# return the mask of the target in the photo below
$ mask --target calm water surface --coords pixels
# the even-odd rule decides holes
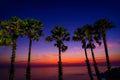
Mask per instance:
[[[31,80],[58,80],[58,68],[56,67],[33,67],[35,68],[31,68]],[[63,67],[63,80],[89,80],[88,72],[87,71],[86,66],[73,66],[71,67]],[[26,69],[24,68],[16,68],[15,73],[15,80],[25,80],[25,73]],[[0,69],[0,80],[8,80],[8,77],[9,73],[8,75],[9,68],[2,68],[4,69]],[[106,69],[106,67],[102,66],[99,67],[100,71],[100,72],[104,72]],[[95,71],[94,73],[94,69],[92,66],[93,75],[95,80],[96,80]]]

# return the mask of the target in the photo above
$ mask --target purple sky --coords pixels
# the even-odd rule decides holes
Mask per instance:
[[[73,36],[73,34],[76,28],[81,27],[86,24],[93,24],[97,19],[102,18],[106,18],[113,22],[116,26],[116,28],[112,29],[111,30],[107,32],[107,38],[109,46],[109,52],[111,56],[115,55],[114,59],[117,56],[120,56],[120,36],[119,38],[120,30],[120,1],[118,0],[1,0],[0,9],[0,19],[3,20],[9,19],[13,16],[16,16],[22,18],[20,19],[32,18],[40,20],[44,25],[43,31],[44,37],[41,37],[39,42],[33,42],[32,51],[32,60],[33,62],[44,63],[48,63],[55,62],[57,63],[58,56],[57,55],[58,51],[56,47],[52,46],[54,42],[49,43],[45,42],[45,37],[49,35],[50,35],[50,31],[57,25],[60,25],[64,27],[70,32],[71,36]],[[81,47],[81,43],[79,42],[70,41],[65,43],[68,47],[68,50],[64,53],[62,55],[64,62],[75,62],[84,61],[84,53]],[[27,37],[23,37],[18,39],[17,50],[16,59],[20,62],[24,61],[23,62],[27,60],[28,50],[28,44],[29,42]],[[9,47],[0,47],[0,61],[2,62],[6,60],[10,61],[11,52],[11,48]],[[100,59],[104,59],[104,51],[103,47],[99,47],[95,50],[96,52],[96,57],[98,57],[98,61]],[[91,59],[91,54],[89,54],[89,55]]]

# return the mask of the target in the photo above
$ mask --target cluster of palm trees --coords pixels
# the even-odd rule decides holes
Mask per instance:
[[[43,25],[40,21],[33,19],[30,18],[30,19],[21,20],[21,19],[15,16],[13,17],[9,20],[1,20],[0,23],[0,46],[12,46],[12,49],[11,62],[9,76],[9,80],[14,80],[14,65],[15,61],[16,49],[17,41],[18,37],[27,36],[28,36],[29,40],[29,48],[28,57],[28,61],[26,71],[26,80],[30,80],[30,60],[31,52],[32,42],[33,40],[37,40],[37,42],[42,35],[43,35],[42,32]]]
[[[106,19],[102,18],[102,19],[97,20],[93,25],[87,24],[82,27],[83,28],[78,28],[74,33],[73,40],[76,41],[81,41],[82,43],[82,48],[84,49],[86,58],[86,62],[88,70],[89,75],[91,80],[93,80],[92,72],[89,61],[87,54],[87,49],[90,49],[91,51],[93,61],[94,65],[94,67],[96,74],[98,80],[101,80],[100,72],[99,71],[95,58],[93,49],[97,48],[96,47],[94,43],[94,41],[99,45],[101,45],[102,41],[103,40],[105,52],[106,58],[107,67],[109,72],[110,72],[111,68],[110,62],[108,54],[108,51],[106,39],[106,32],[107,30],[112,28],[115,27],[113,24]],[[109,76],[110,78],[110,73]]]
[[[28,57],[28,61],[26,71],[26,80],[30,80],[30,73],[31,75],[30,69],[30,65],[31,51],[32,41],[35,40],[39,41],[39,38],[43,35],[42,32],[43,25],[40,21],[33,19],[27,19],[23,20],[19,18],[14,16],[9,20],[1,20],[0,23],[0,46],[12,46],[12,50],[11,63],[10,67],[9,80],[14,80],[14,67],[15,59],[16,49],[17,41],[18,37],[27,36],[29,39],[29,46]],[[101,80],[101,78],[100,74],[94,54],[94,50],[96,47],[94,43],[98,43],[100,46],[103,41],[105,51],[107,67],[110,73],[111,67],[109,59],[107,44],[106,39],[106,31],[109,29],[113,28],[114,26],[111,22],[106,19],[102,18],[102,19],[97,20],[93,25],[87,24],[82,27],[78,28],[74,33],[74,37],[73,35],[72,40],[77,41],[81,41],[82,43],[82,48],[83,48],[85,52],[86,62],[87,67],[89,76],[91,80],[93,80],[92,72],[90,64],[87,53],[87,49],[90,49],[91,51],[93,61],[94,65],[94,67],[96,74],[98,80]],[[68,47],[64,44],[65,41],[69,41],[70,39],[70,35],[64,27],[60,26],[56,26],[51,32],[52,35],[47,37],[46,40],[48,42],[54,41],[55,42],[54,45],[55,46],[58,48],[59,57],[58,66],[58,78],[59,80],[63,80],[62,64],[61,57],[61,52],[65,52],[66,51]],[[109,75],[110,77],[110,74]]]

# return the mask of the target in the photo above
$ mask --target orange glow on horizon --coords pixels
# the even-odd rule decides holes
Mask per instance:
[[[31,64],[58,64],[58,57],[57,53],[52,53],[54,54],[49,54],[34,56],[35,55],[31,56]],[[62,57],[62,63],[65,64],[86,64],[85,59],[86,61],[84,53],[79,53],[75,52],[77,53],[66,53],[64,54],[63,52]],[[95,53],[95,58],[97,63],[99,63],[106,62],[105,53],[97,53],[96,55]],[[110,62],[120,62],[120,57],[119,59],[120,54],[118,53],[111,53],[109,54],[110,60]],[[27,64],[27,57],[23,57],[21,58],[20,56],[20,59],[17,55],[16,57],[15,64]],[[1,60],[0,63],[3,62],[1,63],[6,63],[6,64],[10,63],[10,58],[5,59],[7,58],[2,58],[2,62]],[[93,63],[93,60],[90,52],[88,52],[88,56],[90,63]]]

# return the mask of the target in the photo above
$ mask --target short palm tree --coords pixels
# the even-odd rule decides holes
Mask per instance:
[[[83,26],[83,32],[84,32],[86,37],[88,41],[87,48],[90,48],[91,49],[92,57],[94,65],[95,70],[97,77],[98,80],[101,80],[100,73],[96,62],[93,49],[95,48],[95,46],[93,42],[93,30],[94,30],[91,25],[87,24]]]
[[[110,60],[109,59],[108,50],[106,36],[106,31],[110,29],[115,27],[110,21],[104,18],[102,18],[98,20],[94,23],[94,28],[96,31],[99,37],[101,37],[103,41],[104,45],[105,52],[106,58],[106,60],[108,71],[112,70],[111,69]]]
[[[12,51],[11,60],[10,71],[9,76],[9,80],[14,80],[14,66],[15,60],[16,50],[16,46],[18,37],[22,35],[23,33],[21,27],[23,24],[22,25],[23,21],[21,19],[15,16],[11,18],[11,19],[7,21],[3,21],[1,22],[1,26],[4,26],[2,28],[8,32],[11,37],[12,38],[7,38],[10,39],[11,39],[12,47]]]
[[[65,46],[63,42],[65,41],[69,41],[70,39],[69,35],[70,35],[65,28],[64,28],[60,26],[57,26],[51,31],[52,35],[47,37],[46,40],[46,41],[51,42],[51,41],[55,41],[55,44],[54,45],[58,48],[59,54],[58,68],[59,80],[63,80],[62,66],[61,56],[61,52],[63,52],[67,50],[67,46]]]
[[[81,41],[82,43],[82,48],[83,48],[85,52],[86,62],[89,75],[90,79],[91,80],[93,80],[92,71],[90,65],[90,63],[88,57],[86,47],[87,49],[86,41],[87,43],[85,34],[82,29],[83,28],[78,28],[74,33],[73,40],[76,41]]]
[[[25,26],[23,28],[25,32],[25,35],[28,36],[29,40],[29,45],[28,58],[27,66],[26,71],[26,80],[30,80],[31,79],[30,76],[31,72],[30,71],[30,63],[31,53],[32,41],[36,40],[37,42],[42,35],[43,35],[42,32],[43,25],[40,21],[33,19],[26,19],[25,21],[24,19],[24,24]]]

